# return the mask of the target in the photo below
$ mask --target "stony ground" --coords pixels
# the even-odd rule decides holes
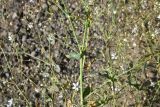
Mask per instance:
[[[85,52],[86,59],[85,63],[83,79],[84,83],[84,105],[87,107],[130,107],[134,106],[139,107],[147,106],[156,107],[160,107],[160,35],[160,0],[88,0],[88,2],[84,3],[80,0],[0,0],[1,9],[0,10],[0,107],[80,107],[79,86],[79,60],[70,58],[67,56],[71,53],[78,52],[77,43],[73,35],[76,35],[80,44],[83,39],[84,31],[84,24],[86,19],[90,21],[89,28],[89,37],[88,46]],[[86,4],[90,10],[87,12],[85,11],[84,6]]]

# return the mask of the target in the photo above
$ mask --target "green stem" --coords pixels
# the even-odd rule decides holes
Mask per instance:
[[[80,102],[81,106],[82,107],[83,107],[83,101],[84,103],[83,96],[83,77],[84,65],[86,56],[84,54],[80,60],[80,98],[81,104]],[[82,51],[81,52],[82,54]]]
[[[57,2],[56,5],[66,16],[70,23],[70,25],[69,25],[71,28],[73,32],[73,35],[78,47],[78,48],[80,52],[80,46],[77,36],[75,32],[75,29],[73,23],[71,19],[71,17],[68,13],[66,9],[64,11],[62,8]]]
[[[81,58],[80,61],[80,103],[81,107],[83,107],[83,58]]]

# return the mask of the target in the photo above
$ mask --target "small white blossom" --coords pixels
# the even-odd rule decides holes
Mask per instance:
[[[9,41],[12,41],[12,37],[10,36],[8,36]]]
[[[53,46],[55,43],[55,38],[53,34],[49,34],[47,40],[48,38],[48,40]]]
[[[132,10],[132,6],[131,5],[129,6],[128,7],[129,12],[133,11]]]
[[[73,85],[72,89],[78,91],[79,89],[79,83],[77,82],[75,83],[73,83]]]
[[[144,9],[146,9],[148,5],[147,4],[147,0],[145,0],[141,3],[141,7]]]
[[[42,72],[43,77],[47,78],[48,77],[50,76],[49,73],[44,72],[43,74]]]
[[[93,5],[94,1],[93,0],[89,0],[88,3],[89,5]]]
[[[154,87],[156,83],[152,81],[151,82],[150,86]]]
[[[117,54],[114,52],[112,52],[111,55],[111,59],[117,59]]]
[[[35,88],[35,92],[39,93],[40,91],[40,89],[39,88]]]
[[[58,98],[61,99],[64,97],[62,92],[60,92]]]
[[[97,14],[99,13],[98,7],[95,7],[94,13]]]
[[[133,47],[136,47],[137,46],[135,42],[133,42]]]
[[[10,31],[8,34],[8,39],[9,41],[13,41],[13,35]]]
[[[16,15],[18,14],[14,13],[13,12],[12,19],[14,19],[18,16]]]
[[[136,34],[138,31],[138,26],[136,24],[135,26],[132,30],[132,33]]]
[[[115,10],[114,9],[113,14],[116,14],[118,12]]]
[[[127,42],[127,39],[125,38],[122,40],[125,42]]]
[[[42,25],[42,23],[38,23],[38,26],[41,27]]]
[[[33,23],[29,23],[28,26],[28,28],[31,28],[29,29],[33,28]]]
[[[13,103],[13,98],[12,98],[10,99],[9,99],[7,103],[7,107],[12,107]]]
[[[113,87],[112,85],[111,89],[112,91],[116,91],[116,92],[120,91],[120,89],[116,87]]]
[[[123,71],[124,69],[124,68],[122,64],[120,67]]]
[[[59,65],[55,64],[55,71],[58,73],[60,73],[61,69]],[[55,55],[58,56],[58,55],[59,54]]]
[[[34,3],[36,1],[34,0],[29,0],[30,3]]]
[[[152,39],[155,38],[155,34],[151,34]]]
[[[155,35],[156,35],[160,34],[160,29],[155,29],[155,33],[154,31]]]

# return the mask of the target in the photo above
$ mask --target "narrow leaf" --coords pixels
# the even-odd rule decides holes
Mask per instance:
[[[66,55],[67,58],[79,60],[81,56],[79,53],[72,52],[68,55]]]

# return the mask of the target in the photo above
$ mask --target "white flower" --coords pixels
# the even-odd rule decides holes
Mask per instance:
[[[48,38],[48,40],[53,46],[55,43],[55,38],[53,34],[49,34],[47,40]]]
[[[115,52],[111,52],[111,59],[117,59],[117,54]]]
[[[151,35],[152,39],[155,38],[155,34],[152,33]]]
[[[152,81],[151,82],[150,86],[155,87],[156,83]]]
[[[12,41],[12,37],[10,36],[8,36],[9,41]]]
[[[125,70],[123,65],[120,65],[120,68],[123,70]]]
[[[38,26],[41,27],[42,25],[42,23],[38,23]]]
[[[42,72],[43,77],[47,78],[48,77],[50,76],[49,73],[44,72],[43,74]]]
[[[10,31],[8,34],[8,40],[11,41],[13,40],[13,35]]]
[[[134,41],[133,43],[133,47],[136,47],[136,43]]]
[[[34,3],[36,1],[34,0],[29,0],[30,3]]]
[[[78,91],[79,89],[79,83],[77,82],[78,83],[73,83],[73,85],[72,89]]]
[[[9,99],[7,103],[7,107],[12,107],[13,103],[13,98],[12,98],[10,99]]]
[[[154,31],[155,35],[158,35],[160,33],[160,29],[155,29],[155,33]]]
[[[89,5],[93,5],[94,1],[93,0],[89,0],[88,3]]]
[[[132,33],[136,34],[138,31],[138,26],[136,24],[135,26],[132,30]]]
[[[127,42],[127,39],[125,38],[122,40],[125,42]]]
[[[31,28],[29,29],[33,28],[33,23],[29,23],[28,26],[28,28]]]
[[[113,14],[116,14],[118,12],[115,10],[114,9]]]
[[[40,89],[39,88],[35,88],[35,92],[38,93],[40,92]]]
[[[120,91],[120,89],[116,87],[113,87],[112,85],[111,89],[112,91],[116,91],[116,92]]]

